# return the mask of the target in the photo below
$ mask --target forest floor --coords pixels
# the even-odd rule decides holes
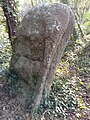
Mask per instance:
[[[85,46],[81,51],[81,52],[74,51],[73,54],[73,55],[66,55],[66,51],[62,59],[59,68],[61,68],[57,70],[57,74],[55,75],[61,76],[65,73],[66,76],[69,76],[71,82],[71,86],[73,86],[74,91],[75,89],[74,93],[73,93],[78,102],[78,104],[74,111],[69,111],[67,119],[63,119],[55,117],[50,116],[50,119],[51,120],[90,120],[90,44],[88,41]],[[12,96],[8,90],[6,88],[6,80],[5,76],[2,71],[8,68],[7,59],[10,59],[10,49],[9,51],[7,44],[5,47],[6,42],[4,45],[4,48],[2,45],[0,48],[0,120],[30,120],[29,118],[29,114],[24,107],[17,99],[17,98]],[[71,62],[70,58],[66,61],[69,61],[70,64],[67,70],[67,64],[65,68],[65,66],[66,56],[69,57],[71,57],[72,60]],[[46,117],[46,120],[49,120],[49,118]],[[62,73],[61,72],[61,71],[64,71]],[[65,70],[62,70],[63,68]],[[43,118],[42,120],[44,120]],[[73,56],[73,59],[72,57]],[[54,88],[54,85],[53,86]]]

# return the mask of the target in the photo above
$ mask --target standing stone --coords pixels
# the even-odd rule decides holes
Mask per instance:
[[[14,41],[13,46],[13,54],[11,62],[11,68],[15,70],[22,78],[25,82],[26,81],[31,88],[31,91],[33,88],[33,99],[34,103],[33,108],[36,108],[40,103],[42,96],[44,90],[47,94],[50,90],[50,86],[51,87],[56,68],[57,68],[58,65],[63,54],[63,52],[67,44],[68,40],[70,36],[73,31],[74,25],[74,16],[69,6],[63,4],[55,3],[53,4],[44,4],[37,6],[33,8],[26,14],[21,23],[18,29],[17,34],[17,39]]]

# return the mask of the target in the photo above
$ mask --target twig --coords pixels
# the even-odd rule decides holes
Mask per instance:
[[[81,37],[84,38],[84,34],[82,30],[79,22],[78,21],[77,15],[75,15],[75,18],[77,22],[77,24],[81,34]]]
[[[20,104],[19,104],[14,111],[13,111],[7,116],[5,116],[1,118],[0,119],[7,119],[8,118],[17,111],[20,106]]]

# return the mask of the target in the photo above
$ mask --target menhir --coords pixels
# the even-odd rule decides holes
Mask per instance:
[[[70,36],[73,31],[74,25],[74,16],[72,11],[69,6],[62,4],[57,3],[53,4],[44,4],[37,6],[33,8],[26,14],[21,23],[18,29],[17,34],[17,39],[14,40],[13,47],[13,53],[11,63],[11,69],[14,69],[15,72],[20,75],[23,80],[27,81],[28,85],[32,88],[31,89],[35,88],[34,89],[33,95],[35,96],[34,103],[35,105],[39,105],[42,97],[43,92],[44,90],[47,94],[48,93],[52,84],[53,78],[57,67],[63,54],[65,48],[67,44],[68,40]]]

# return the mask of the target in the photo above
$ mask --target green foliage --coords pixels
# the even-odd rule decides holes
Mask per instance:
[[[4,71],[4,70],[9,68],[9,64],[11,57],[12,51],[11,46],[9,40],[8,41],[5,37],[3,40],[1,38],[0,43],[0,72]],[[1,36],[4,37],[4,36],[5,35]]]
[[[65,117],[66,119],[68,114],[67,113],[71,111],[75,111],[75,109],[77,106],[77,101],[75,97],[75,93],[74,93],[75,91],[73,89],[72,82],[71,84],[69,78],[63,77],[58,76],[57,78],[57,75],[53,83],[51,91],[48,97],[48,99],[44,99],[43,103],[41,105],[43,106],[44,112],[46,109],[46,113],[52,115],[52,113],[55,117],[59,117],[60,119],[60,117],[64,119]]]
[[[82,119],[82,120],[90,118],[90,115],[88,118],[88,112],[90,109],[90,103],[88,106],[89,101],[88,97],[90,92],[90,79],[89,81],[90,75],[90,13],[89,2],[88,0],[84,1],[86,0],[62,0],[62,2],[66,2],[72,6],[75,11],[76,15],[77,13],[77,18],[74,31],[72,36],[64,53],[63,57],[57,70],[56,73],[52,87],[50,94],[46,97],[47,96],[43,96],[43,99],[40,106],[39,111],[42,115],[44,118],[46,114],[49,117],[53,116],[57,118],[60,117],[64,120],[66,119],[67,120],[68,118],[68,113],[72,113],[72,112],[76,113],[75,119],[79,120]],[[0,73],[6,69],[10,68],[9,67],[9,64],[12,52],[12,51],[8,38],[8,36],[6,28],[5,19],[4,19],[2,10],[0,7]],[[20,88],[20,82],[18,85],[16,79],[18,78],[15,76],[11,76],[8,82],[9,89],[15,88],[15,89],[13,89],[13,93],[17,92],[14,90],[19,86]],[[80,29],[77,24],[78,22],[80,26],[83,33],[84,33],[84,37],[82,39],[81,36]],[[55,1],[56,0],[46,0],[49,2],[59,2],[59,0]],[[83,113],[87,113],[87,117],[84,116]],[[33,81],[33,84],[36,84],[36,81]],[[36,80],[35,76],[33,76],[33,79]],[[34,3],[34,5],[37,4],[39,3]],[[32,5],[33,7],[33,3],[31,3]],[[28,97],[28,93],[27,91],[27,95]]]

